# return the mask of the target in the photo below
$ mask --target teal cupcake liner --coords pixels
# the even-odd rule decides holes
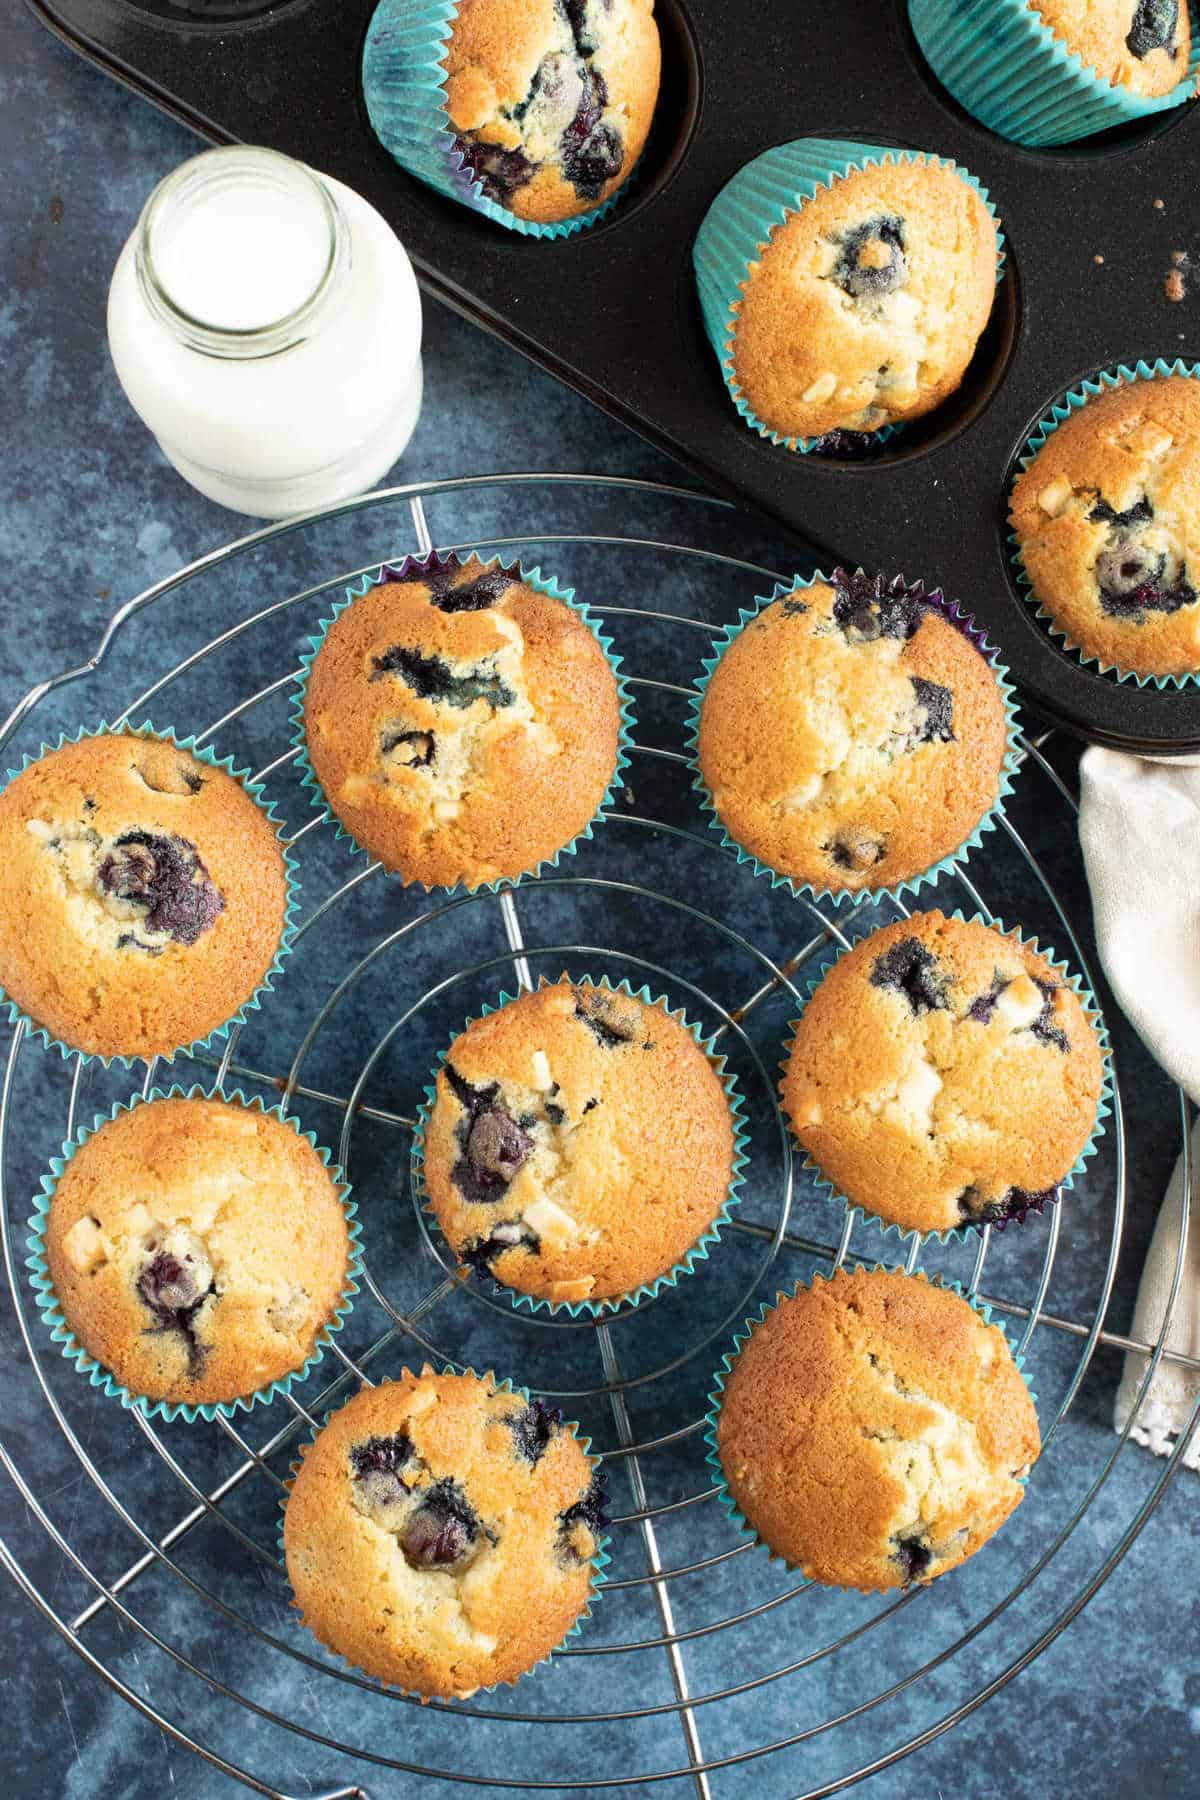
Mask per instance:
[[[919,47],[940,83],[977,121],[1011,141],[1028,146],[1048,146],[1066,143],[1180,106],[1192,95],[1200,65],[1200,6],[1191,0],[1192,41],[1187,76],[1166,95],[1148,99],[1104,78],[1058,38],[1026,0],[909,0],[909,18]]]
[[[542,1312],[578,1319],[601,1320],[623,1308],[633,1309],[656,1298],[707,1259],[740,1200],[749,1158],[745,1148],[749,1140],[743,1103],[736,1079],[727,1067],[727,1059],[713,1051],[713,1038],[703,1038],[698,1024],[687,1019],[684,1009],[671,1007],[664,996],[653,996],[647,986],[635,990],[626,979],[617,984],[585,974],[569,978],[576,984],[620,994],[661,1010],[688,1030],[720,1079],[730,1110],[734,1139],[734,1153],[725,1200],[717,1214],[685,1255],[663,1274],[625,1294],[600,1301],[554,1301],[512,1289],[491,1275],[492,1292],[505,1298],[515,1311]],[[412,1144],[412,1188],[431,1232],[454,1265],[460,1261],[437,1220],[424,1176],[425,1136],[436,1099],[436,1078],[459,1035],[479,1018],[489,1016],[521,996],[502,992],[496,1004],[485,1004],[478,1015],[468,1018],[452,1040],[438,1055],[433,1082],[427,1083],[418,1109]]]
[[[968,612],[938,589],[922,590],[922,598],[967,637],[992,668],[1003,700],[1006,722],[1006,748],[994,802],[959,846],[923,872],[889,886],[854,889],[817,886],[780,873],[739,844],[724,827],[699,766],[699,736],[702,707],[712,675],[729,647],[761,612],[780,599],[830,578],[819,570],[807,577],[796,576],[790,583],[778,582],[770,596],[758,596],[750,609],[740,608],[738,621],[726,627],[713,643],[714,657],[705,659],[689,705],[686,745],[693,781],[710,828],[719,832],[724,845],[735,853],[738,862],[749,866],[755,876],[766,876],[773,888],[784,887],[797,899],[807,897],[816,902],[829,898],[835,905],[846,899],[856,906],[866,903],[876,904],[936,883],[943,874],[956,872],[1001,817],[1019,765],[1018,725],[1013,686],[998,652]]]
[[[523,1680],[554,1659],[572,1639],[578,1636],[590,1619],[609,1578],[611,1534],[602,1528],[597,1540],[597,1552],[591,1560],[592,1578],[586,1602],[576,1620],[560,1641],[519,1676],[517,1680]],[[533,1397],[528,1389],[507,1378],[498,1381],[493,1370],[480,1374],[469,1365],[460,1370],[448,1364],[437,1370],[426,1361],[420,1373],[461,1374],[490,1383],[494,1391],[512,1393],[531,1405]],[[346,1667],[376,1683],[384,1690],[416,1699],[423,1705],[430,1703],[430,1697],[374,1676],[337,1651],[331,1651]],[[279,1554],[286,1568],[284,1525],[291,1489],[301,1464],[299,1456],[291,1463],[284,1496],[281,1500],[276,1540]],[[580,1422],[562,1419],[561,1409],[553,1409],[559,1422],[575,1436],[595,1476],[601,1469],[601,1457],[592,1453],[592,1440],[584,1436]],[[516,1681],[480,1685],[473,1693],[493,1694],[501,1688],[516,1686]],[[315,1442],[331,1414],[309,1434],[309,1444]]]
[[[1084,1172],[1087,1162],[1096,1155],[1112,1109],[1112,1056],[1110,1039],[1098,1002],[1091,990],[1049,946],[1041,945],[1037,937],[1026,937],[1020,928],[977,912],[969,916],[958,908],[947,917],[966,923],[983,925],[1003,935],[1016,938],[1021,947],[1046,958],[1052,968],[1077,995],[1101,1045],[1102,1082],[1095,1119],[1087,1141],[1070,1170],[1051,1191],[1047,1200],[1040,1199],[1006,1218],[990,1222],[991,1229],[1002,1233],[1008,1225],[1021,1225],[1032,1211],[1040,1214],[1046,1205],[1056,1204]],[[962,1243],[984,1228],[982,1222],[966,1221],[955,1227],[923,1233],[885,1219],[842,1192],[795,1136],[793,1127],[793,1142],[802,1154],[801,1167],[814,1176],[816,1187],[825,1190],[824,1197],[843,1205],[859,1219],[876,1224],[885,1237],[893,1236],[902,1243],[934,1241],[944,1245]],[[877,932],[873,931],[844,949],[826,942],[817,953],[817,971],[807,980],[802,1014],[835,964]],[[800,1017],[790,1021],[785,1053],[778,1067],[786,1075]]]
[[[1026,440],[1017,467],[1024,472],[1060,424],[1106,390],[1114,389],[1125,383],[1179,376],[1200,379],[1200,364],[1179,358],[1169,362],[1160,358],[1151,363],[1141,360],[1132,365],[1121,364],[1098,372],[1057,399]],[[1078,663],[1120,683],[1127,682],[1160,690],[1180,689],[1200,681],[1200,671],[1158,676],[1143,674],[1082,650],[1039,599],[1024,566],[1016,533],[1008,533],[1010,558],[1020,595],[1046,629]]]
[[[383,147],[409,173],[438,192],[525,237],[557,240],[588,228],[607,216],[628,188],[632,174],[609,199],[588,212],[566,220],[545,223],[526,220],[489,198],[455,146],[456,132],[447,114],[445,59],[458,9],[458,0],[381,0],[369,22],[362,58],[362,89],[370,124]]]
[[[775,231],[819,191],[856,171],[897,162],[950,168],[977,190],[998,229],[997,283],[1003,276],[1005,259],[1004,240],[995,206],[978,179],[951,160],[929,153],[815,138],[798,140],[763,153],[746,164],[716,196],[702,222],[693,247],[693,264],[704,327],[726,386],[744,423],[771,443],[806,455],[823,441],[784,436],[760,421],[737,384],[732,355],[737,312],[750,268]],[[868,435],[873,443],[882,444],[903,426],[887,425]]]
[[[576,599],[573,588],[563,586],[536,567],[529,571],[519,560],[506,563],[497,557],[483,562],[484,567],[499,566],[532,588],[562,601],[579,616],[601,648],[617,683],[620,717],[617,756],[609,782],[592,819],[574,838],[515,879],[507,877],[469,887],[461,880],[449,888],[418,882],[408,883],[429,892],[462,893],[501,892],[558,865],[562,856],[576,854],[581,843],[592,840],[595,828],[612,805],[624,770],[629,766],[634,720],[632,697],[622,669],[623,659],[613,651],[613,640],[600,629],[600,622],[587,604]],[[312,805],[335,826],[335,838],[347,840],[356,852],[369,855],[342,824],[326,796],[312,766],[307,747],[304,712],[311,669],[327,633],[338,616],[373,587],[393,578],[403,578],[413,569],[428,570],[444,560],[436,549],[424,556],[408,556],[395,563],[386,563],[345,589],[345,599],[336,603],[331,616],[321,621],[317,633],[309,639],[310,648],[301,655],[301,670],[292,707],[292,744],[297,752],[296,765]]]
[[[213,1421],[219,1414],[229,1419],[260,1404],[265,1405],[303,1381],[322,1359],[325,1348],[344,1325],[352,1309],[363,1270],[361,1232],[351,1188],[329,1151],[280,1106],[267,1108],[260,1098],[249,1099],[240,1089],[225,1093],[195,1084],[187,1090],[178,1084],[115,1104],[63,1143],[61,1155],[51,1158],[49,1173],[41,1176],[41,1193],[34,1196],[34,1213],[29,1217],[28,1254],[25,1261],[38,1310],[52,1340],[94,1387],[148,1418]],[[67,1324],[49,1274],[45,1245],[49,1210],[57,1185],[76,1151],[117,1115],[169,1098],[224,1100],[279,1119],[312,1146],[333,1177],[346,1218],[350,1241],[346,1276],[339,1304],[316,1338],[312,1351],[301,1367],[250,1394],[228,1402],[197,1404],[169,1402],[134,1394],[84,1347]]]
[[[23,1024],[29,1036],[40,1038],[48,1050],[57,1050],[64,1059],[78,1058],[81,1064],[96,1063],[130,1069],[136,1064],[162,1061],[171,1065],[180,1056],[194,1056],[201,1050],[212,1049],[235,1028],[243,1024],[250,1013],[260,1009],[264,994],[272,991],[297,934],[296,916],[300,902],[299,865],[283,835],[286,824],[266,797],[264,784],[251,781],[248,769],[236,769],[232,757],[220,758],[211,748],[199,745],[194,736],[180,736],[172,729],[159,730],[152,725],[112,724],[103,721],[95,727],[78,729],[73,735],[62,734],[54,745],[43,743],[36,755],[24,755],[19,769],[6,771],[4,787],[31,766],[65,745],[110,735],[137,736],[170,743],[212,767],[225,771],[238,781],[275,828],[283,856],[287,892],[283,926],[277,951],[256,989],[226,1021],[207,1034],[154,1057],[118,1055],[105,1056],[71,1046],[40,1025],[0,987],[0,1015],[6,1014],[14,1029]]]
[[[718,1425],[725,1386],[743,1347],[753,1333],[781,1303],[817,1283],[831,1279],[818,1271],[807,1281],[797,1281],[790,1294],[778,1291],[774,1301],[763,1301],[756,1316],[746,1316],[744,1330],[735,1334],[731,1345],[714,1372],[704,1423],[705,1462],[713,1472],[719,1505],[738,1534],[766,1551],[770,1560],[793,1572],[805,1573],[800,1567],[773,1550],[748,1522],[730,1493],[718,1449]],[[1016,1352],[1003,1321],[993,1316],[993,1310],[959,1283],[939,1275],[926,1277],[930,1284],[956,1293],[989,1325],[995,1325],[1003,1334],[1036,1411],[1037,1400],[1023,1355]],[[848,1262],[841,1266],[845,1274],[862,1271],[909,1274],[906,1270],[877,1261],[873,1263]],[[807,1577],[814,1584],[837,1589],[840,1584],[818,1583]],[[843,1591],[887,1592],[892,1590],[868,1590],[851,1589]],[[1028,1475],[1019,1478],[1023,1487],[1028,1479]]]

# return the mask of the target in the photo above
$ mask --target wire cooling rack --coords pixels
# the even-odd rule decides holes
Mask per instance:
[[[250,763],[288,819],[305,886],[299,941],[277,990],[219,1052],[148,1069],[142,1087],[198,1079],[279,1099],[335,1151],[357,1189],[369,1272],[347,1329],[291,1398],[209,1425],[151,1423],[91,1390],[47,1339],[22,1268],[29,1194],[60,1140],[138,1086],[134,1076],[66,1062],[13,1032],[0,1095],[0,1223],[12,1316],[28,1362],[14,1373],[36,1401],[33,1431],[10,1409],[0,1460],[26,1510],[22,1543],[0,1541],[0,1556],[18,1586],[96,1674],[177,1742],[260,1794],[286,1800],[288,1788],[243,1765],[253,1744],[282,1784],[301,1738],[306,1757],[355,1758],[363,1774],[324,1796],[383,1795],[385,1774],[507,1789],[819,1798],[886,1768],[978,1709],[1061,1633],[1099,1589],[1152,1515],[1191,1434],[1159,1465],[1134,1512],[1113,1518],[1111,1476],[1129,1441],[1087,1427],[1077,1402],[1099,1347],[1147,1352],[1146,1384],[1161,1361],[1187,1247],[1185,1204],[1167,1318],[1153,1345],[1105,1328],[1125,1222],[1125,1129],[1119,1079],[1110,1128],[1086,1178],[1038,1220],[947,1246],[900,1239],[821,1195],[793,1157],[775,1098],[776,1065],[809,970],[831,941],[843,945],[908,908],[815,906],[750,876],[704,824],[680,746],[688,701],[715,628],[789,572],[730,553],[737,515],[684,489],[598,477],[526,475],[413,484],[255,533],[193,563],[121,608],[90,661],[32,689],[0,730],[6,764],[72,725],[105,717],[177,725]],[[631,769],[596,837],[544,877],[499,894],[418,896],[352,851],[300,788],[286,724],[303,642],[349,581],[383,561],[433,547],[425,503],[438,510],[439,547],[539,559],[594,605],[624,656],[639,713]],[[414,1109],[438,1048],[479,1003],[563,969],[649,984],[718,1036],[746,1098],[751,1156],[744,1202],[709,1263],[659,1299],[595,1323],[520,1313],[494,1285],[456,1280],[415,1201],[408,1167]],[[579,1416],[609,1466],[613,1575],[585,1634],[517,1688],[423,1707],[360,1676],[321,1649],[292,1613],[276,1538],[280,1494],[298,1443],[355,1389],[428,1358],[507,1374]],[[710,1378],[736,1326],[778,1288],[849,1258],[942,1270],[988,1301],[1031,1367],[1045,1445],[1024,1505],[985,1552],[931,1589],[874,1599],[813,1588],[734,1535],[715,1502],[700,1430]],[[967,866],[919,897],[1036,931],[1094,985],[1084,946],[1032,843],[1071,834],[1073,802],[1042,740],[1025,741],[1010,813]],[[170,644],[175,663],[133,699],[134,678]],[[313,581],[349,547],[360,565]],[[680,522],[680,542],[654,535],[664,518]],[[33,1128],[52,1103],[62,1124]]]

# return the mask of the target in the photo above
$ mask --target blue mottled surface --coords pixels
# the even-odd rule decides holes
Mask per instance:
[[[0,415],[3,421],[1,704],[92,650],[113,606],[241,528],[178,481],[126,407],[107,364],[102,318],[109,270],[147,190],[195,145],[180,130],[76,60],[12,5],[0,29]],[[1120,1358],[1101,1347],[1072,1398],[1079,1340],[1043,1323],[1028,1348],[1048,1445],[1019,1514],[984,1556],[828,1655],[828,1647],[887,1609],[858,1597],[812,1592],[771,1607],[796,1584],[755,1550],[669,1583],[693,1693],[746,1688],[695,1713],[703,1754],[718,1761],[791,1737],[789,1749],[712,1773],[716,1800],[778,1800],[833,1784],[935,1726],[1019,1658],[1081,1595],[1153,1489],[1162,1465],[1136,1449],[1124,1453],[1083,1520],[1052,1558],[1057,1536],[1111,1457],[1110,1411]],[[293,1617],[273,1555],[275,1491],[260,1475],[237,1487],[226,1511],[244,1538],[206,1522],[177,1552],[191,1587],[160,1569],[140,1578],[128,1597],[143,1630],[100,1617],[84,1640],[136,1693],[274,1791],[310,1796],[359,1779],[378,1800],[466,1793],[385,1765],[426,1762],[489,1783],[621,1781],[610,1793],[692,1795],[689,1777],[635,1789],[627,1774],[677,1769],[686,1757],[661,1648],[564,1657],[514,1693],[475,1701],[486,1720],[413,1707],[335,1675]],[[983,1709],[863,1785],[873,1800],[1098,1795],[1142,1800],[1200,1794],[1195,1477],[1182,1476],[1122,1566],[1066,1633]],[[678,766],[641,752],[608,827],[580,852],[573,873],[670,891],[726,924],[704,923],[659,900],[548,884],[519,902],[531,944],[592,946],[537,958],[664,985],[709,1026],[764,978],[750,945],[783,960],[808,938],[806,914],[712,848]],[[442,912],[373,877],[312,929],[268,1013],[250,1020],[236,1060],[254,1071],[285,1068],[320,1003],[383,935],[410,925],[368,968],[317,1035],[300,1073],[307,1088],[344,1095],[362,1070],[368,1107],[410,1112],[433,1054],[459,1019],[511,977],[494,900]],[[9,1629],[1,1681],[10,1786],[26,1800],[182,1794],[202,1800],[239,1792],[111,1694],[24,1600],[5,1590]],[[531,466],[675,479],[675,470],[578,399],[448,314],[428,309],[426,411],[398,481]],[[276,542],[166,599],[123,630],[100,675],[51,696],[16,746],[130,703],[171,663],[231,623],[319,579],[411,548],[412,524],[403,507]],[[761,1240],[737,1233],[686,1287],[613,1332],[623,1370],[637,1379],[686,1350],[681,1371],[631,1387],[627,1402],[640,1440],[698,1418],[729,1313],[815,1265],[809,1253],[788,1248],[767,1277]],[[707,636],[695,626],[657,627],[612,611],[631,600],[699,622],[724,622],[762,581],[665,554],[525,544],[606,613],[633,673],[688,685]],[[729,514],[625,494],[508,490],[429,504],[438,541],[588,529],[701,543],[787,570],[798,556]],[[76,1460],[41,1395],[8,1297],[0,1303],[5,1446],[69,1545],[111,1579],[138,1547]],[[95,1472],[146,1531],[160,1536],[190,1503],[126,1414],[94,1394],[44,1340],[22,1294],[40,1371]],[[542,1329],[481,1303],[478,1292],[443,1301],[422,1326],[436,1350],[557,1390],[596,1384],[595,1336]],[[375,1275],[394,1307],[412,1307],[436,1278],[406,1193],[404,1132],[363,1116],[347,1146]],[[1121,1329],[1177,1137],[1177,1101],[1136,1043],[1114,1021],[1131,1142],[1127,1220],[1109,1319]],[[153,717],[195,730],[291,667],[322,610],[318,597],[256,626],[154,699]],[[1087,1321],[1102,1290],[1116,1202],[1113,1136],[1064,1207],[1045,1311]],[[25,1202],[67,1116],[64,1065],[27,1047],[16,1064],[5,1212],[19,1263]],[[754,1167],[742,1215],[775,1223],[784,1168],[766,1082],[791,1008],[778,996],[752,1013],[734,1057],[750,1103]],[[1045,775],[1028,771],[1011,808],[1091,948],[1070,816]],[[660,1635],[637,1526],[617,1529],[613,1589],[579,1647],[585,1651]],[[3,1535],[31,1578],[68,1619],[91,1591],[1,1475]],[[993,908],[1064,945],[1062,928],[1014,842],[997,832],[971,867]],[[1054,1220],[1045,1218],[992,1244],[982,1288],[1022,1307],[1034,1301]],[[658,1546],[669,1569],[735,1548],[715,1503],[701,1500],[661,1519]],[[707,1486],[696,1433],[643,1459],[651,1505],[681,1501]],[[281,691],[221,730],[218,742],[262,768],[283,748],[288,697]],[[212,1486],[239,1458],[214,1431],[174,1426],[159,1437],[183,1477]],[[364,865],[320,826],[301,841],[308,897],[318,901]],[[375,1756],[375,1766],[273,1725],[178,1667],[147,1631],[258,1706]],[[639,688],[640,744],[678,744],[683,704],[671,694]],[[834,1240],[841,1221],[802,1176],[792,1226],[820,1244]],[[376,1300],[364,1298],[343,1340],[360,1355],[388,1324]],[[605,1724],[528,1725],[507,1715],[636,1710],[644,1716]],[[270,781],[293,827],[312,816],[287,764]],[[85,1117],[127,1091],[120,1077],[92,1075],[79,1097]],[[341,1113],[311,1096],[297,1110],[332,1143]],[[588,1399],[581,1414],[603,1446],[615,1441],[606,1403]],[[451,983],[374,1054],[385,1034],[434,981]],[[254,1446],[283,1420],[279,1406],[242,1423]],[[886,1256],[894,1242],[860,1227],[855,1252]],[[969,1251],[936,1253],[930,1264],[969,1275]],[[611,1477],[618,1512],[634,1506],[622,1463]],[[666,817],[690,834],[678,839],[636,820]],[[1059,744],[1053,756],[1069,783],[1076,754]],[[755,1617],[715,1634],[713,1623],[760,1607]],[[395,1370],[405,1352],[389,1345],[375,1366]],[[336,1373],[327,1360],[305,1398]]]

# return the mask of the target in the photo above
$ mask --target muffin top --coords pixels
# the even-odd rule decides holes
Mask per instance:
[[[817,1582],[872,1591],[925,1583],[966,1560],[994,1534],[1024,1497],[1021,1480],[1041,1450],[1036,1410],[1001,1330],[985,1322],[962,1297],[917,1275],[857,1268],[782,1297],[740,1348],[723,1390],[717,1428],[719,1457],[731,1495],[749,1524],[773,1552]]]
[[[1200,381],[1189,376],[1123,382],[1086,402],[1052,432],[1013,485],[1010,515],[1021,558],[1037,599],[1070,641],[1086,654],[1140,674],[1163,675],[1200,672],[1200,561],[1195,548],[1200,530]]]
[[[351,1245],[343,1205],[334,1179],[311,1143],[279,1118],[233,1100],[175,1096],[137,1105],[106,1122],[73,1153],[53,1193],[45,1226],[49,1275],[67,1324],[87,1350],[134,1394],[173,1403],[212,1404],[247,1396],[305,1364],[323,1327],[334,1315],[346,1284]]]
[[[1026,0],[1057,39],[1080,57],[1084,65],[1110,84],[1123,86],[1144,97],[1157,97],[1168,93],[1189,73],[1190,27],[1187,0]]]
[[[572,1429],[542,1402],[499,1390],[490,1376],[435,1374],[430,1367],[358,1392],[304,1449],[283,1517],[287,1570],[304,1623],[323,1643],[369,1674],[425,1696],[465,1698],[482,1685],[514,1681],[559,1644],[587,1606],[603,1522],[603,1487]]]
[[[357,598],[333,620],[314,659],[304,702],[308,753],[325,796],[348,832],[387,868],[428,886],[478,885],[527,872],[576,837],[595,815],[616,766],[621,706],[616,678],[595,635],[571,606],[524,583],[495,563],[447,556],[407,568]]]
[[[990,314],[995,294],[998,247],[995,225],[977,189],[955,170],[930,162],[895,162],[854,171],[820,190],[773,230],[741,286],[742,299],[733,308],[732,372],[739,391],[762,423],[786,439],[815,438],[836,430],[869,432],[931,411],[957,389]]]
[[[733,1168],[734,1138],[729,1101],[714,1067],[687,1027],[659,1006],[565,978],[526,994],[470,1024],[452,1046],[437,1077],[435,1101],[427,1129],[424,1171],[433,1211],[459,1260],[519,1291],[558,1302],[614,1299],[670,1270],[709,1228],[725,1201]]]
[[[447,111],[460,153],[489,198],[527,221],[549,223],[589,212],[616,192],[632,171],[649,132],[660,83],[660,47],[652,0],[460,0],[445,58]]]
[[[287,885],[282,849],[270,820],[238,780],[165,740],[114,733],[62,745],[22,771],[0,795],[0,981],[8,997],[55,1037],[75,1048],[102,1056],[148,1057],[169,1054],[220,1026],[252,996],[276,956],[285,920]]]
[[[931,1231],[1017,1218],[1051,1198],[1082,1150],[1094,1125],[1102,1081],[1101,1047],[1078,995],[1046,959],[1011,935],[932,912],[914,914],[870,935],[830,967],[796,1026],[781,1085],[784,1105],[799,1141],[840,1191],[867,1211],[908,1230]]]
[[[916,876],[962,844],[997,798],[1006,745],[1004,699],[989,663],[961,630],[909,583],[840,570],[767,606],[731,641],[711,675],[699,713],[699,769],[728,835],[777,873],[835,891],[884,886]]]

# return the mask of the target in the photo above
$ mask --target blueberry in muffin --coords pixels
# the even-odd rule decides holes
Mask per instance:
[[[0,905],[0,979],[8,996],[53,1036],[78,1049],[106,1057],[166,1055],[222,1025],[255,992],[279,950],[285,919],[287,880],[282,850],[270,819],[238,779],[163,738],[115,732],[63,744],[26,768],[0,796],[0,852],[7,875]]]
[[[440,1374],[428,1368],[361,1391],[329,1420],[303,1452],[284,1513],[284,1545],[288,1572],[303,1621],[323,1643],[369,1674],[424,1696],[465,1697],[482,1685],[514,1681],[555,1648],[588,1607],[605,1522],[603,1484],[571,1426],[554,1410],[499,1387],[491,1376]]]
[[[1090,398],[1056,427],[1024,465],[1013,486],[1010,511],[1017,551],[1038,602],[1073,647],[1119,669],[1147,675],[1185,675],[1200,672],[1200,558],[1193,548],[1200,515],[1200,383],[1192,376],[1177,374],[1161,378],[1123,381]]]
[[[1103,1080],[1102,1052],[1096,1030],[1077,993],[1049,960],[1012,934],[929,910],[872,933],[834,963],[816,989],[796,1026],[781,1082],[783,1105],[798,1140],[834,1186],[865,1211],[905,1230],[933,1231],[1018,1220],[1052,1200],[1093,1133]]]
[[[660,49],[651,0],[459,0],[444,61],[447,113],[461,160],[489,198],[524,220],[549,224],[589,212],[615,194],[632,171],[649,132],[659,87]]]
[[[874,1592],[928,1583],[971,1557],[994,1535],[1023,1499],[1023,1482],[1041,1449],[1036,1410],[1003,1334],[955,1293],[917,1274],[861,1269],[839,1271],[779,1300],[736,1351],[720,1397],[714,1444],[729,1494],[750,1527],[772,1552],[816,1582]]]
[[[998,798],[1006,746],[1004,695],[988,662],[966,632],[917,584],[841,569],[763,607],[727,645],[712,672],[699,710],[697,763],[717,816],[731,838],[777,874],[833,891],[887,886],[919,875],[963,844]]]
[[[518,1291],[555,1302],[614,1302],[673,1269],[710,1229],[726,1201],[734,1169],[734,1135],[729,1100],[714,1065],[686,1026],[664,1009],[620,992],[564,979],[541,987],[472,1022],[454,1042],[439,1072],[425,1139],[424,1177],[437,1223],[461,1263]]]

